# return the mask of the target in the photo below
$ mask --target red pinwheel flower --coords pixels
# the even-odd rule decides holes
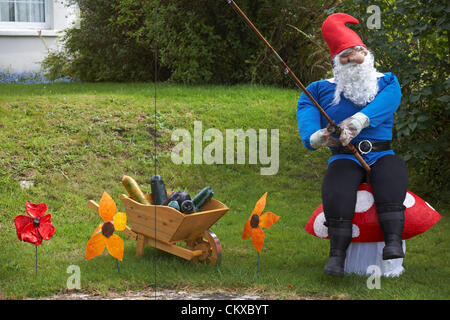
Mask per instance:
[[[19,240],[31,243],[38,247],[42,243],[42,239],[49,240],[53,235],[55,231],[54,227],[51,223],[51,214],[44,215],[47,210],[47,207],[45,203],[36,204],[29,202],[25,203],[26,212],[30,217],[24,215],[20,215],[16,216],[14,220],[16,228],[17,234]]]

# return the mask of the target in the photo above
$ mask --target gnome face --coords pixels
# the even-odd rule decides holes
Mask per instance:
[[[359,47],[355,48],[351,48],[339,55],[339,61],[341,65],[345,65],[349,63],[355,63],[360,64],[364,62],[364,60],[368,53],[368,51],[363,48],[357,48]]]
[[[341,94],[356,105],[362,107],[368,104],[374,99],[378,92],[378,86],[377,71],[374,65],[374,58],[372,54],[363,47],[355,47],[342,51],[344,52],[338,54],[333,60],[333,65],[334,81],[336,86],[333,104],[338,104],[341,98]]]

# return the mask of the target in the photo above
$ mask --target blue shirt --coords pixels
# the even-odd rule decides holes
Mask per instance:
[[[332,104],[336,85],[333,80],[321,80],[312,83],[306,88],[333,121],[337,124],[358,112],[365,114],[369,119],[370,125],[361,131],[359,135],[352,140],[352,143],[364,140],[381,141],[392,140],[392,131],[394,118],[394,114],[400,105],[401,97],[401,89],[398,81],[395,75],[391,73],[378,73],[378,92],[374,100],[365,106],[357,106],[341,94],[341,101],[336,105]],[[297,109],[297,119],[299,131],[302,142],[305,147],[311,150],[315,150],[310,144],[310,137],[314,132],[327,126],[327,120],[323,117],[310,99],[303,92],[298,100]],[[394,154],[393,150],[378,152],[371,152],[361,157],[370,165],[383,156],[389,154]],[[359,164],[359,162],[353,154],[339,154],[330,156],[328,164],[337,159],[349,159],[353,160]]]

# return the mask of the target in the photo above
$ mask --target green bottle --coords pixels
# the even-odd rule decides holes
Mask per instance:
[[[164,182],[160,175],[153,175],[151,179],[151,187],[153,204],[156,205],[163,205],[167,199],[167,194]]]
[[[204,188],[192,199],[194,206],[194,208],[200,209],[204,204],[211,200],[211,199],[214,195],[214,192],[209,186]]]

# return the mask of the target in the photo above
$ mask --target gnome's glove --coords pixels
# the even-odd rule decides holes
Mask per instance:
[[[326,127],[317,131],[311,135],[310,140],[310,145],[315,149],[325,146],[337,147],[340,143],[338,139],[333,137],[331,132],[328,131]]]
[[[343,146],[347,146],[351,141],[353,139],[361,132],[361,130],[369,126],[370,122],[369,118],[361,112],[359,112],[344,120],[337,126],[341,128],[341,133],[339,139]]]

